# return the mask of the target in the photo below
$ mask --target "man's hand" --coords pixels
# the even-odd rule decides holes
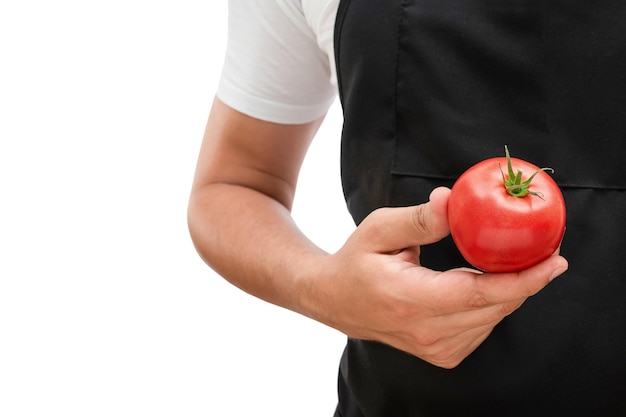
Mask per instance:
[[[439,241],[448,234],[447,211],[448,188],[438,188],[432,192],[429,203],[412,207],[379,209],[366,218],[339,251],[327,258],[328,264],[321,267],[319,272],[328,273],[316,284],[324,291],[311,301],[316,305],[309,305],[313,318],[326,323],[353,338],[379,341],[412,354],[435,365],[445,368],[454,368],[482,343],[501,320],[521,306],[526,299],[540,291],[554,278],[567,270],[567,261],[556,254],[538,265],[518,273],[485,274],[467,269],[462,269],[439,272],[422,267],[419,261],[419,246]]]
[[[262,299],[300,313],[329,325],[354,338],[380,341],[410,353],[438,366],[450,368],[456,366],[487,337],[495,325],[567,268],[567,262],[559,256],[553,256],[540,264],[516,274],[483,274],[468,270],[437,272],[420,266],[419,246],[439,241],[449,233],[447,218],[448,189],[440,188],[434,190],[428,203],[413,207],[379,209],[365,219],[336,254],[328,254],[303,235],[289,214],[299,169],[307,149],[323,118],[300,125],[283,125],[255,119],[238,112],[216,99],[210,115],[199,157],[190,199],[188,216],[191,236],[200,256],[217,272],[238,287]]]

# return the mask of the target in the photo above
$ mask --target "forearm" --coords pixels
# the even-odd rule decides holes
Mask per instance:
[[[272,303],[306,315],[311,316],[308,306],[314,296],[312,278],[321,261],[328,255],[304,236],[292,219],[288,208],[269,196],[248,187],[224,183],[214,183],[192,193],[189,206],[188,221],[192,239],[201,258],[218,273],[230,282],[248,293]]]

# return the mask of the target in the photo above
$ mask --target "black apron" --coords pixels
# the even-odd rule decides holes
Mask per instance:
[[[350,339],[341,362],[339,384],[340,400],[337,415],[347,417],[458,416],[626,416],[626,105],[626,0],[342,0],[339,7],[335,31],[335,50],[344,122],[342,142],[342,177],[347,204],[357,224],[377,207],[414,205],[427,201],[430,191],[439,185],[451,186],[461,172],[482,159],[502,155],[506,143],[514,156],[557,170],[553,176],[562,188],[567,205],[568,225],[561,253],[568,259],[571,269],[498,325],[490,337],[456,369],[444,370],[382,344]],[[422,249],[421,263],[437,270],[466,265],[449,238]]]

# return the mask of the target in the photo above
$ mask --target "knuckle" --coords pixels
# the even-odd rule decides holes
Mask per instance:
[[[473,309],[479,309],[484,308],[490,305],[489,301],[484,293],[480,291],[475,291],[470,293],[466,300],[466,307]]]
[[[359,228],[361,232],[366,234],[370,239],[385,233],[384,232],[387,227],[386,219],[388,215],[389,208],[378,208],[372,212],[364,219]]]
[[[387,217],[389,212],[391,209],[388,207],[380,207],[382,208],[378,208],[373,211],[365,218],[365,222],[375,225],[380,223],[383,219]]]
[[[455,359],[457,358],[450,360],[448,360],[440,365],[441,368],[449,370],[453,369],[459,366],[462,361],[461,359]]]
[[[431,322],[430,326],[427,322],[422,322],[421,325],[415,327],[409,336],[413,345],[421,348],[421,349],[431,353],[439,352],[445,344],[445,339],[448,337],[446,331],[441,326],[433,325]]]
[[[512,302],[504,303],[499,306],[499,313],[501,317],[505,317],[511,314],[515,311],[522,305],[523,301],[514,301]]]
[[[456,355],[456,352],[450,349],[444,349],[446,350],[441,350],[433,354],[429,358],[431,363],[439,367],[446,369],[453,369],[457,367],[461,363],[463,359]]]
[[[412,342],[414,345],[422,347],[431,347],[437,344],[441,340],[441,336],[435,333],[426,331],[427,332],[420,332],[416,333],[411,336]]]
[[[412,212],[411,218],[413,227],[416,232],[420,235],[424,236],[429,234],[429,226],[426,217],[425,209],[424,205],[420,205],[415,208]]]

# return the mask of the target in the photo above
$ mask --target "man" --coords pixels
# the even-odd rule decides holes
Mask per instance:
[[[624,246],[624,240],[606,220],[618,218],[624,202],[622,177],[602,174],[606,164],[619,173],[623,145],[612,154],[602,153],[624,137],[623,96],[626,90],[623,77],[626,39],[615,16],[626,16],[626,6],[608,1],[604,10],[577,0],[546,5],[538,1],[420,1],[412,2],[283,0],[274,2],[235,0],[230,2],[229,45],[221,83],[208,121],[189,204],[189,226],[197,251],[212,268],[242,290],[336,328],[350,337],[340,368],[338,416],[505,415],[619,415],[626,410],[626,325],[621,305],[626,297],[623,261],[606,254]],[[504,274],[483,274],[466,268],[448,236],[447,201],[453,180],[468,166],[501,150],[505,140],[517,154],[556,159],[548,164],[572,177],[556,177],[564,189],[570,221],[562,252],[576,259],[576,268],[563,281],[547,285],[568,268],[568,262],[558,254],[524,271]],[[336,254],[325,253],[302,234],[289,216],[300,165],[334,95],[337,79],[345,117],[342,144],[342,177],[348,206],[359,227]],[[603,139],[590,157],[586,133],[601,122]],[[600,44],[605,62],[578,62],[577,58],[596,55]],[[592,80],[595,84],[572,89],[571,83]],[[609,69],[605,81],[594,78],[597,71]],[[590,165],[576,169],[584,159]]]

